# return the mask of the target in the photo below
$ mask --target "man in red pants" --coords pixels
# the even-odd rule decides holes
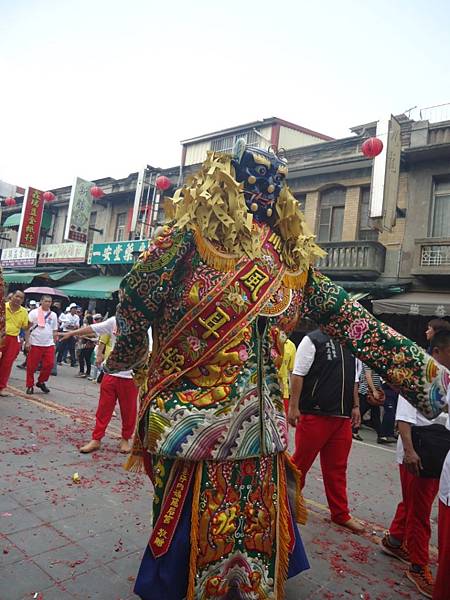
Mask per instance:
[[[359,426],[360,420],[358,390],[355,358],[337,342],[319,330],[315,330],[303,338],[297,349],[294,368],[292,373],[288,420],[291,425],[296,427],[294,462],[302,474],[302,488],[304,485],[306,476],[319,452],[325,489],[332,521],[349,529],[356,533],[363,533],[364,526],[351,516],[349,512],[346,485],[346,475],[348,458],[352,442],[352,426]]]
[[[96,422],[91,440],[80,448],[80,453],[90,453],[99,449],[107,427],[112,417],[115,406],[118,400],[122,419],[122,438],[120,442],[120,452],[127,453],[131,450],[130,441],[134,432],[137,413],[137,399],[138,389],[132,378],[132,372],[128,370],[110,374],[105,374],[101,382],[99,403],[96,414]],[[115,343],[117,331],[116,317],[112,317],[103,322],[97,323],[64,333],[61,339],[65,340],[72,336],[91,334],[102,336],[109,335],[113,347]]]
[[[14,362],[18,355],[20,348],[18,337],[21,329],[25,330],[29,329],[28,312],[22,305],[25,298],[23,291],[17,290],[12,295],[9,302],[6,302],[5,307],[6,328],[3,343],[0,349],[0,396],[9,396],[9,393],[5,389],[7,385]]]
[[[430,517],[433,502],[438,492],[439,479],[420,477],[421,461],[413,446],[411,435],[411,426],[427,426],[437,420],[445,420],[445,414],[432,421],[426,419],[404,398],[399,395],[396,418],[400,435],[397,446],[397,461],[399,465],[402,499],[398,506],[393,520],[388,531],[381,541],[383,551],[409,565],[406,575],[416,586],[421,594],[432,599],[434,582],[429,565],[429,544],[431,533]],[[431,341],[432,355],[436,360],[448,368],[450,367],[450,331],[443,331],[436,334]],[[450,599],[450,593],[442,598]]]
[[[450,451],[445,460],[440,480],[439,491],[438,541],[438,569],[435,581],[433,596],[433,600],[449,600],[450,596],[450,584],[449,580],[450,568]],[[450,393],[448,398],[450,410]]]
[[[28,351],[27,357],[26,374],[26,385],[28,394],[33,394],[34,390],[34,375],[40,363],[42,365],[36,386],[41,389],[44,393],[49,393],[50,391],[46,384],[49,378],[54,365],[55,347],[55,342],[57,337],[58,325],[58,321],[56,313],[50,310],[52,302],[52,297],[48,295],[41,296],[39,307],[30,311],[28,317],[30,324],[30,329],[26,332],[25,339],[26,339],[25,346]]]

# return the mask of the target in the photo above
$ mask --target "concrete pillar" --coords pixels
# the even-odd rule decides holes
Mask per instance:
[[[306,194],[305,209],[304,213],[306,222],[309,227],[313,233],[316,233],[316,229],[318,216],[319,202],[319,192],[315,191],[313,192],[309,192]]]
[[[342,236],[342,241],[352,241],[356,240],[358,236],[359,218],[359,207],[360,201],[361,189],[358,185],[357,187],[350,187],[346,190],[344,218]]]

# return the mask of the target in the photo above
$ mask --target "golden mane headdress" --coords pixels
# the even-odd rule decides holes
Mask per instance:
[[[254,226],[253,217],[247,210],[243,192],[243,184],[236,181],[231,155],[222,153],[208,152],[207,158],[202,165],[199,172],[189,178],[184,186],[176,191],[173,198],[168,198],[165,205],[166,215],[170,220],[174,221],[177,228],[194,230],[201,255],[205,255],[208,263],[221,270],[228,270],[244,254],[253,259],[259,256],[261,249],[261,239],[258,228]],[[281,257],[288,270],[294,273],[304,273],[317,257],[324,255],[323,251],[314,243],[314,236],[310,231],[296,200],[286,185],[284,185],[275,205],[277,217],[274,230],[281,238]]]

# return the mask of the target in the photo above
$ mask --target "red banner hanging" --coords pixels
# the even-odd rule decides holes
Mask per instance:
[[[36,250],[37,251],[42,220],[44,205],[43,191],[30,187],[25,192],[20,225],[18,235],[18,242],[16,246]]]

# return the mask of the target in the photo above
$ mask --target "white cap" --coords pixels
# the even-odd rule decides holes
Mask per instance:
[[[66,314],[68,312],[70,312],[70,308],[68,305],[65,310]]]
[[[75,303],[71,303],[68,307],[69,310],[73,308],[77,308],[77,304]]]
[[[34,300],[30,300],[29,303],[30,307],[32,305],[37,305],[37,301]]]

